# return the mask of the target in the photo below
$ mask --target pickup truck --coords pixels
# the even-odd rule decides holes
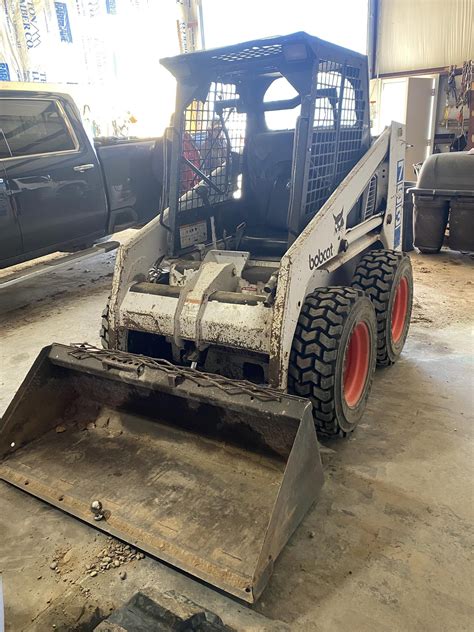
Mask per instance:
[[[81,121],[79,111],[70,96],[61,93],[2,90],[0,94],[0,269],[56,251],[72,251],[88,247],[99,239],[123,229],[146,223],[158,212],[162,188],[160,162],[156,157],[162,149],[161,140],[156,138],[141,140],[103,139],[91,141]]]

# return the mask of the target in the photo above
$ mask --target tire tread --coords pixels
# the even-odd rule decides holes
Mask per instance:
[[[351,287],[329,287],[317,289],[307,297],[301,311],[295,333],[290,359],[288,385],[291,393],[311,398],[313,406],[313,414],[316,426],[320,434],[333,437],[343,433],[337,419],[334,395],[336,365],[338,346],[344,327],[344,323],[356,301],[367,294],[361,289]]]
[[[375,309],[377,322],[377,365],[385,368],[395,363],[389,356],[386,341],[386,330],[388,319],[388,304],[395,275],[402,261],[410,258],[407,254],[399,251],[387,250],[375,250],[364,255],[357,266],[353,278],[352,287],[365,291],[372,301]]]

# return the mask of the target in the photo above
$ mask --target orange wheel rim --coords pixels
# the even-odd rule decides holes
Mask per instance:
[[[391,333],[393,342],[398,343],[402,336],[405,326],[407,316],[409,289],[408,282],[406,277],[402,277],[396,289],[392,308],[391,319]]]
[[[365,322],[360,322],[355,325],[352,331],[346,351],[345,355],[343,375],[343,391],[345,400],[348,406],[352,408],[358,404],[362,396],[367,380],[369,370],[370,350],[370,336],[368,327]]]

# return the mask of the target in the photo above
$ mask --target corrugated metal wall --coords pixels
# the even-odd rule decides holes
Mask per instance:
[[[375,76],[390,73],[401,73],[416,70],[445,67],[451,65],[462,65],[463,61],[474,58],[474,0],[379,0],[379,15],[377,33],[377,54]]]

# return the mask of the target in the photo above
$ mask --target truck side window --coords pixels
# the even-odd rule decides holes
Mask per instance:
[[[0,158],[5,158],[75,150],[77,146],[77,141],[60,110],[57,103],[53,100],[35,99],[13,99],[7,98],[0,100]]]

